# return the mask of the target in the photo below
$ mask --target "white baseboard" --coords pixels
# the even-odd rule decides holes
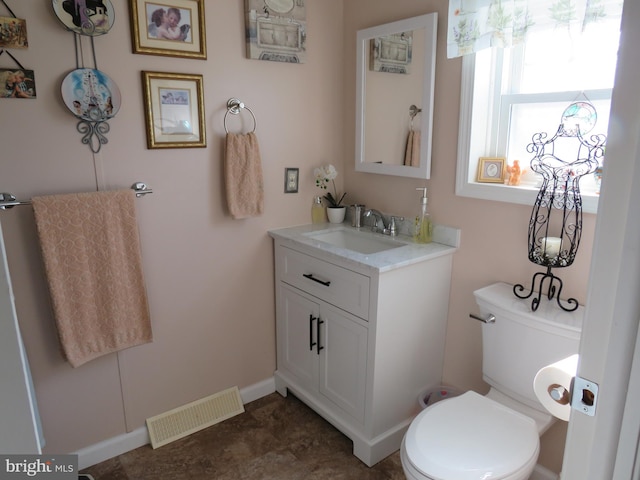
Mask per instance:
[[[240,394],[243,404],[246,404],[259,399],[268,395],[275,392],[275,381],[273,377],[271,377],[252,385],[245,387],[240,390]]]
[[[150,443],[148,432],[146,426],[142,426],[134,431],[104,440],[96,444],[81,449],[73,453],[78,455],[78,467],[81,470]],[[272,377],[244,388],[239,391],[244,405],[275,392],[275,381]]]
[[[559,476],[555,473],[548,469],[538,464],[537,464],[532,474],[528,480],[558,480]]]

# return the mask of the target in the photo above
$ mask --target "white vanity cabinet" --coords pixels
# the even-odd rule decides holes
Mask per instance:
[[[416,259],[393,263],[394,254],[402,256],[401,248],[385,253],[389,265],[375,265],[382,254],[365,256],[352,252],[318,248],[306,240],[296,241],[296,227],[269,232],[274,239],[276,284],[277,369],[274,375],[277,391],[286,397],[289,390],[353,441],[355,455],[370,466],[399,449],[402,438],[411,421],[420,410],[418,396],[424,389],[441,383],[452,258],[455,248],[442,245],[421,250],[414,245],[406,247]]]

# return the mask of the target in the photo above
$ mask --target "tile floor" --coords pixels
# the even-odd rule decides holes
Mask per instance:
[[[286,399],[275,393],[245,405],[245,413],[154,450],[147,445],[86,469],[82,473],[89,473],[97,480],[207,480],[211,479],[232,480],[316,480],[320,479],[343,480],[404,480],[398,451],[370,469],[352,454],[353,443],[346,437],[291,394]]]

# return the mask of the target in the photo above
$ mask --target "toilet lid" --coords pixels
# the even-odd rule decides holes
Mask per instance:
[[[460,396],[436,403],[419,414],[411,424],[405,437],[405,444],[407,456],[415,468],[431,479],[479,480],[493,480],[502,479],[516,472],[537,459],[539,448],[539,438],[535,422],[529,418],[477,393],[469,391]]]

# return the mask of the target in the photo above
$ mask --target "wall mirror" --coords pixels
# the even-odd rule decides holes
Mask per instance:
[[[356,86],[356,150],[355,171],[428,179],[430,175],[437,19],[437,13],[431,13],[357,31]]]

